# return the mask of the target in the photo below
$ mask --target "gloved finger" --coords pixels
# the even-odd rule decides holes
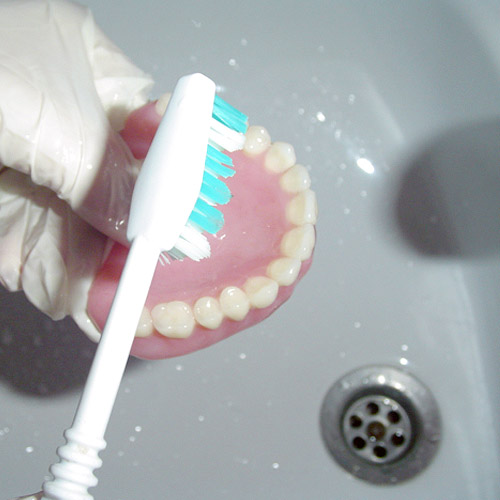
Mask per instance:
[[[73,4],[58,0],[33,0],[25,2],[0,3],[0,38],[3,42],[0,57],[0,163],[28,174],[35,183],[53,190],[84,218],[107,235],[122,241],[129,201],[137,170],[137,164],[123,141],[111,125],[107,112],[117,117],[117,110],[122,109],[126,115],[130,108],[143,102],[153,81],[129,62],[125,57],[115,57],[119,52],[97,27],[89,11]],[[111,105],[111,96],[118,88],[122,88],[115,105]],[[130,71],[131,86],[122,85]]]
[[[88,291],[95,273],[101,264],[106,242],[106,237],[93,228],[74,213],[69,206],[48,189],[36,185],[26,176],[12,169],[6,169],[0,173],[0,281],[10,292],[23,289],[28,299],[38,308],[54,319],[61,319],[71,313],[81,327],[88,330],[91,326],[87,316],[82,314],[86,304]]]

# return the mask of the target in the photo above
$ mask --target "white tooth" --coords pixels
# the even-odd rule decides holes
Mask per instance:
[[[318,213],[316,197],[315,193],[312,190],[308,189],[296,195],[288,204],[286,210],[287,219],[292,223],[296,225],[300,225],[308,223],[315,224],[317,220],[317,211]]]
[[[256,156],[262,153],[268,149],[271,145],[271,141],[270,136],[268,132],[264,127],[260,126],[250,126],[247,131],[245,137],[245,143],[243,149],[246,154],[250,156]]]
[[[314,226],[310,224],[303,224],[305,225],[298,226],[286,232],[283,237],[281,243],[281,251],[283,255],[303,261],[311,257],[315,242],[315,233]]]
[[[185,338],[190,336],[194,328],[195,324],[194,316],[192,311],[188,304],[180,301],[174,301],[167,303],[162,303],[155,306],[151,312],[154,326],[159,333],[167,337],[174,338]]]
[[[139,338],[148,337],[153,334],[154,328],[152,318],[150,313],[148,309],[144,307],[142,312],[136,332],[134,337],[141,337]]]
[[[287,143],[281,142],[275,142],[270,147],[266,154],[264,164],[267,170],[274,173],[282,173],[294,165],[296,161],[296,155],[293,146]]]
[[[287,257],[283,257],[274,260],[268,265],[266,274],[281,286],[287,286],[293,284],[297,278],[301,267],[301,262],[297,259]]]
[[[247,295],[252,306],[259,309],[267,307],[273,303],[277,297],[279,286],[277,282],[267,277],[261,276],[256,276],[248,279],[245,283],[243,287],[244,290]]]
[[[223,313],[232,320],[240,321],[244,319],[249,311],[250,307],[250,303],[248,298],[242,290],[233,286],[229,286],[224,289],[219,296],[219,300]]]
[[[201,325],[209,329],[215,329],[219,327],[224,317],[221,307],[217,299],[210,297],[202,297],[196,301],[193,309],[195,320]]]
[[[160,116],[164,116],[166,109],[171,97],[171,93],[164,93],[158,100],[155,105],[155,109],[156,113]]]
[[[308,172],[306,168],[300,164],[296,164],[287,170],[282,176],[280,180],[280,184],[282,189],[290,193],[298,193],[307,190],[311,185],[311,180]]]

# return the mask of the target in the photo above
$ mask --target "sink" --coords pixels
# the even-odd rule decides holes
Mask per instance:
[[[134,1],[86,1],[105,32],[157,81],[156,93],[172,88],[179,75],[201,70],[217,81],[228,100],[250,115],[252,123],[265,125],[273,139],[294,143],[298,161],[309,167],[320,210],[314,264],[289,301],[264,322],[206,350],[164,361],[130,360],[110,424],[98,487],[92,491],[97,499],[128,500],[149,498],[190,499],[333,499],[492,500],[500,498],[500,432],[496,420],[500,407],[500,126],[500,1],[346,1],[229,3],[223,0],[203,4],[190,0],[169,8],[159,0],[139,9]],[[70,320],[54,323],[39,313],[20,295],[0,292],[0,450],[2,498],[9,498],[39,490],[76,407],[95,348]],[[391,485],[377,485],[353,476],[337,464],[324,444],[319,424],[321,407],[329,388],[348,373],[370,365],[391,366],[411,374],[427,386],[439,409],[441,428],[439,447],[431,463],[414,477]]]

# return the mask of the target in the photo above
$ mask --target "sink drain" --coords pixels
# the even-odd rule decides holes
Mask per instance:
[[[355,476],[374,483],[397,483],[412,477],[426,467],[436,452],[440,437],[440,420],[437,405],[429,390],[418,380],[406,372],[387,366],[370,366],[351,372],[334,384],[328,392],[323,403],[320,422],[323,439],[330,453],[339,464]]]

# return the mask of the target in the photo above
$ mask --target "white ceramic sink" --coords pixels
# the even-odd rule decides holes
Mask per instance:
[[[183,2],[171,4],[157,0],[139,5],[132,1],[86,2],[110,37],[157,80],[156,93],[171,89],[180,75],[202,70],[225,88],[227,98],[250,115],[252,123],[266,125],[273,139],[294,143],[299,163],[309,165],[320,208],[317,249],[313,266],[288,303],[263,323],[204,351],[168,361],[132,361],[126,374],[109,429],[95,498],[104,500],[183,499],[333,499],[492,500],[500,498],[500,433],[497,418],[500,408],[500,5],[499,1],[325,1]],[[51,323],[18,296],[2,293],[0,307],[0,497],[8,498],[38,490],[74,412],[94,348],[70,322]],[[349,371],[371,364],[392,365],[412,373],[432,391],[441,415],[442,435],[436,458],[417,477],[393,486],[376,486],[351,476],[334,462],[322,442],[318,419],[322,401],[330,386]]]

